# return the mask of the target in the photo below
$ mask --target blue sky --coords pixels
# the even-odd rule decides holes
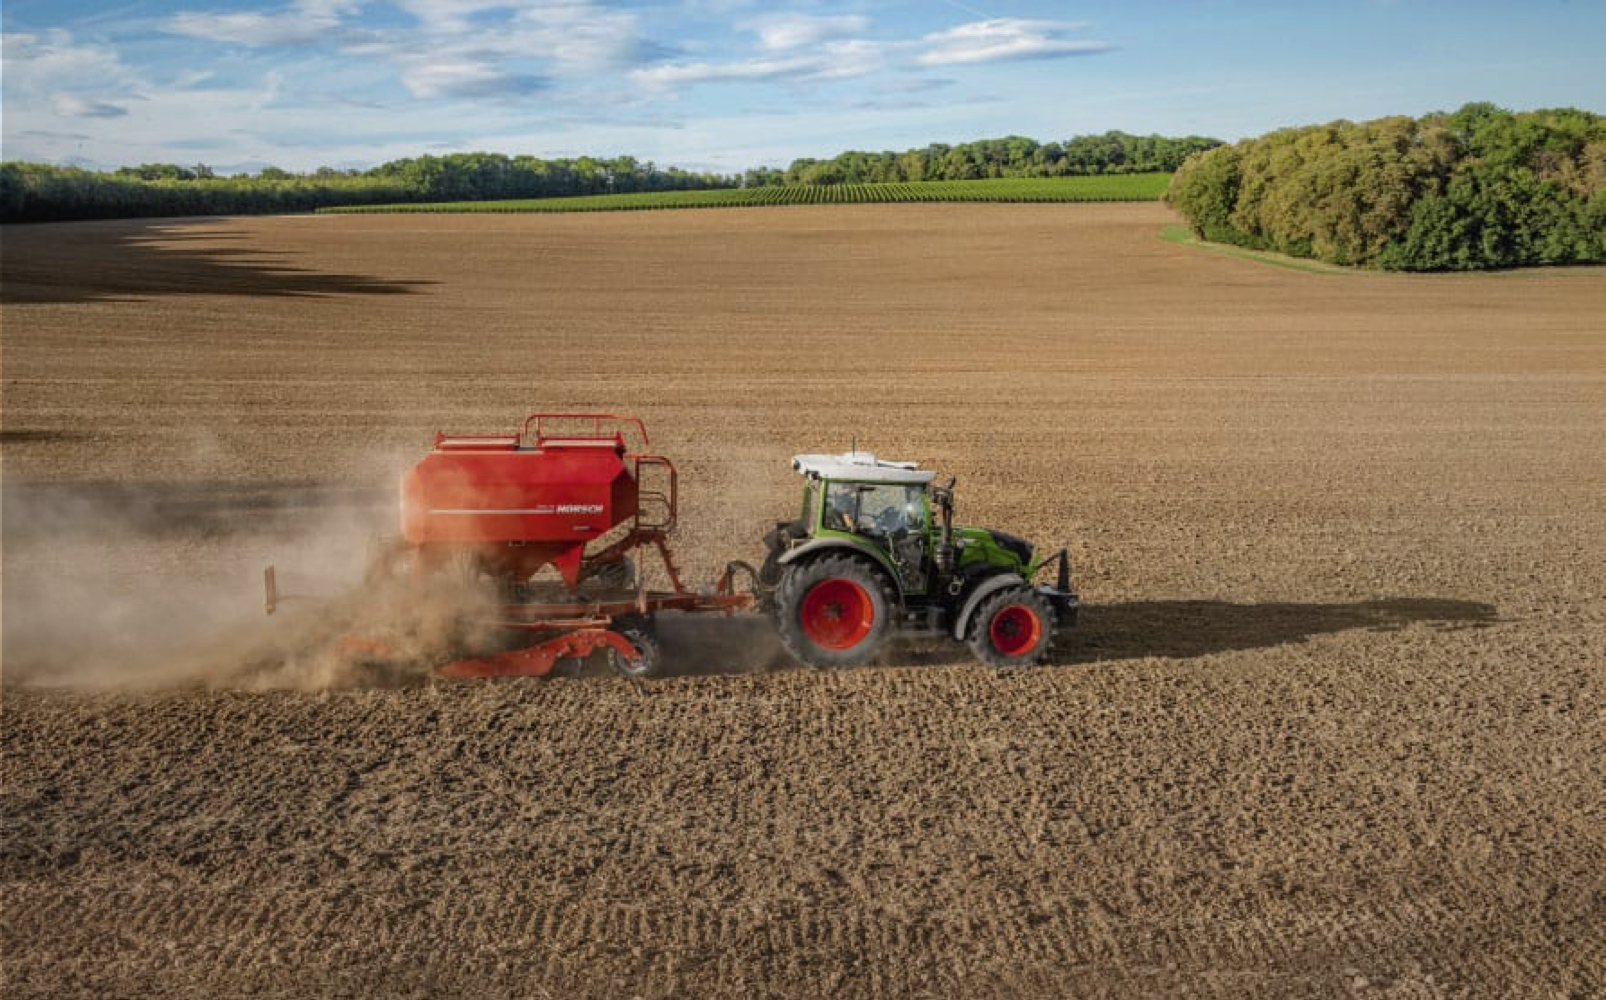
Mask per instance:
[[[1112,129],[1234,139],[1289,125],[1453,108],[1473,99],[1519,109],[1568,105],[1606,113],[1606,4],[1589,0],[1501,3],[1362,0],[1317,4],[1233,2],[1052,3],[963,0],[900,3],[710,0],[295,0],[265,3],[218,0],[11,0],[2,5],[3,158],[104,167],[155,161],[210,164],[219,169],[364,167],[402,156],[480,149],[548,156],[628,153],[659,164],[726,171],[857,149],[896,149],[1019,133],[1045,141]]]

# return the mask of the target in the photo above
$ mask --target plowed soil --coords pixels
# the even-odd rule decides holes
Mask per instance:
[[[0,962],[6,997],[1596,997],[1606,990],[1606,445],[1606,274],[1596,268],[1454,277],[1307,273],[1162,242],[1161,205],[952,205],[548,216],[270,218],[8,227],[4,247],[3,791],[0,795]],[[604,676],[472,684],[310,671],[274,659],[274,630],[315,626],[317,604],[260,621],[260,565],[276,559],[289,588],[330,591],[357,579],[366,532],[394,517],[394,477],[440,429],[498,432],[533,408],[637,412],[682,473],[681,563],[696,581],[761,552],[759,535],[797,503],[790,454],[860,446],[957,475],[960,519],[1068,547],[1086,608],[1043,668],[992,672],[946,644],[897,648],[875,667],[829,672],[791,668],[758,621],[666,621],[667,677],[641,684]]]

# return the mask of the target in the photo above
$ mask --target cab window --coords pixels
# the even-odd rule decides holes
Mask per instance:
[[[915,532],[924,531],[925,511],[923,487],[917,485],[830,483],[826,493],[826,504],[822,522],[826,528],[882,538],[900,530]]]

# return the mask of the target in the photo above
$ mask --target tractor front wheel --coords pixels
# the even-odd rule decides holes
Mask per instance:
[[[775,593],[777,630],[784,646],[797,660],[818,667],[856,666],[869,662],[879,651],[891,629],[891,618],[896,599],[885,576],[863,560],[848,556],[824,556],[800,566],[788,567]]]
[[[984,600],[976,613],[971,627],[970,646],[977,659],[995,667],[1025,666],[1042,660],[1049,649],[1055,617],[1049,601],[1030,587],[1009,587]]]

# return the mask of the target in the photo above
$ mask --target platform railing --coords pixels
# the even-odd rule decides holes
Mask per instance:
[[[634,460],[638,494],[637,530],[667,533],[673,530],[678,520],[678,473],[672,462],[665,457],[653,455],[636,455]],[[661,480],[655,485],[647,481],[648,469],[661,468],[667,476],[667,483]]]
[[[650,446],[650,439],[640,418],[632,416],[597,413],[537,413],[529,414],[523,425],[522,435],[525,441],[539,447],[546,441],[556,439],[617,440],[622,446],[625,442],[622,431],[633,426],[639,438],[641,447]],[[590,422],[589,433],[576,433],[567,429],[562,432],[548,432],[549,423],[558,421],[583,423]]]

